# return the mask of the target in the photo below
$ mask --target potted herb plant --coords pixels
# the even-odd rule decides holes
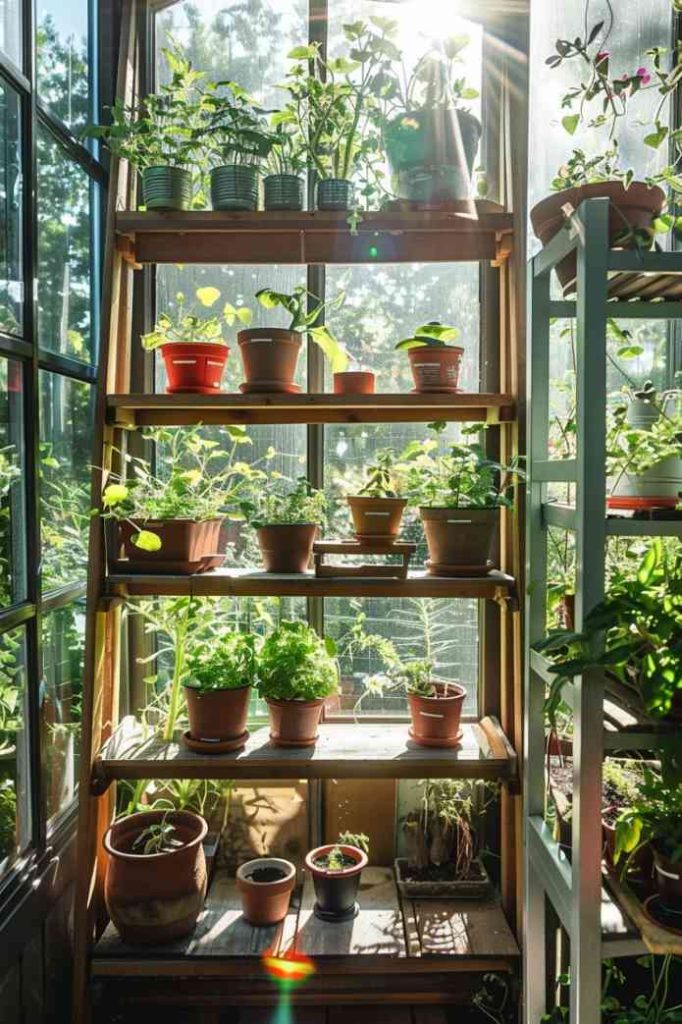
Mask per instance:
[[[242,500],[241,507],[243,513],[257,532],[258,541],[266,572],[287,573],[304,573],[309,565],[314,542],[321,526],[324,522],[326,504],[323,492],[313,489],[305,478],[301,476],[287,492],[281,491],[279,480],[272,480],[269,485],[258,484],[253,488],[251,497]]]
[[[659,398],[652,383],[648,380],[642,388],[632,392],[627,403],[618,405],[613,411],[607,435],[607,472],[611,481],[608,507],[615,509],[635,509],[665,507],[674,508],[679,504],[682,491],[682,391],[665,391]]]
[[[336,842],[313,849],[306,855],[305,863],[312,876],[316,898],[314,910],[316,916],[327,921],[343,921],[355,916],[358,910],[357,898],[361,874],[368,862],[369,842],[367,835],[345,832],[340,834]]]
[[[264,210],[284,210],[301,211],[304,206],[304,200],[305,142],[297,125],[295,113],[289,106],[271,116],[272,135],[273,139],[267,162],[267,174],[264,180]]]
[[[560,701],[563,687],[575,677],[591,669],[604,669],[608,689],[623,704],[654,718],[679,719],[682,706],[682,555],[655,539],[644,556],[635,575],[617,579],[608,589],[604,599],[588,612],[584,619],[582,632],[555,629],[533,647],[550,657],[553,680],[548,690],[547,707],[550,717]]]
[[[204,133],[212,166],[210,177],[211,202],[214,210],[248,211],[257,209],[259,192],[259,178],[261,165],[271,151],[274,141],[263,112],[245,90],[233,81],[211,84],[204,94],[204,105],[207,111]]]
[[[233,463],[231,456],[209,439],[203,437],[199,427],[189,430],[158,429],[148,433],[146,437],[165,447],[169,469],[168,477],[157,476],[144,458],[128,457],[128,477],[122,479],[112,473],[102,495],[103,517],[115,524],[109,555],[111,563],[119,562],[122,549],[128,571],[189,573],[206,571],[223,560],[218,551],[221,522],[226,515],[238,513],[237,501],[246,480],[261,475],[243,462]],[[229,432],[236,444],[250,441],[242,427],[230,427]]]
[[[452,442],[444,454],[434,452],[432,441],[412,447],[404,456],[409,464],[408,487],[411,500],[418,503],[429,553],[428,570],[433,575],[479,575],[488,573],[492,567],[491,555],[501,507],[511,507],[512,503],[508,493],[521,473],[516,462],[506,467],[488,458],[481,444]],[[445,425],[435,424],[437,431]]]
[[[471,780],[424,780],[419,810],[408,813],[403,823],[403,832],[407,857],[397,859],[395,865],[398,887],[405,898],[466,899],[486,899],[491,893],[491,882],[479,855],[479,843],[475,822],[495,797],[495,790],[489,786],[487,801],[481,805],[477,798],[481,789],[480,784]]]
[[[243,914],[246,920],[255,926],[264,927],[276,924],[285,918],[288,911],[291,896],[296,880],[296,869],[292,863],[284,859],[276,857],[261,857],[248,861],[238,867],[236,876],[237,886],[241,896]]]
[[[246,727],[251,689],[256,679],[256,638],[255,634],[238,632],[218,635],[212,643],[192,652],[187,662],[187,677],[184,686],[189,722],[189,741],[205,752],[241,749],[249,736]]]
[[[237,321],[247,326],[252,322],[252,311],[244,306],[234,306],[228,302],[224,304],[220,315],[205,317],[198,314],[197,307],[187,307],[184,292],[177,292],[173,309],[159,316],[152,332],[142,336],[141,343],[146,350],[161,349],[168,379],[167,393],[193,393],[210,394],[220,390],[222,375],[230,351],[223,338],[223,324],[231,328]],[[222,296],[218,288],[206,286],[195,289],[195,294],[199,304],[206,309],[212,309]]]
[[[385,664],[386,672],[367,677],[364,682],[365,689],[356,704],[357,710],[366,696],[382,696],[388,691],[402,690],[406,694],[411,720],[409,737],[420,746],[443,748],[458,746],[461,740],[461,714],[467,691],[458,683],[434,678],[432,661],[425,659],[402,660],[390,642],[383,642],[377,649]]]
[[[613,72],[611,53],[604,48],[609,30],[602,20],[591,27],[585,38],[559,39],[545,64],[552,69],[561,68],[565,62],[578,63],[581,74],[580,83],[570,88],[561,99],[562,125],[569,135],[574,135],[580,127],[607,132],[608,141],[604,149],[589,157],[582,148],[575,148],[552,182],[553,193],[530,210],[531,222],[535,233],[544,246],[564,226],[567,210],[576,209],[586,199],[598,197],[610,199],[609,230],[611,246],[650,248],[666,199],[665,192],[651,179],[637,182],[633,171],[620,168],[616,128],[623,117],[632,120],[631,101],[650,85],[653,73],[645,67],[619,74]],[[557,265],[557,275],[565,291],[573,289],[576,272],[576,256],[572,254]],[[665,73],[658,57],[656,61],[656,86],[664,98],[674,87],[678,72]],[[644,139],[647,145],[657,148],[669,134],[656,113],[654,131],[648,129]],[[664,170],[660,179],[674,182],[674,173]]]
[[[110,109],[111,125],[90,125],[86,132],[89,136],[100,138],[114,155],[126,161],[142,175],[142,201],[147,210],[188,210],[193,205],[193,174],[203,159],[202,131],[204,112],[198,89],[203,73],[193,70],[191,64],[178,49],[165,49],[164,53],[171,75],[169,82],[131,106],[118,99]]]
[[[365,472],[365,482],[355,495],[349,495],[347,499],[354,522],[356,538],[361,541],[368,540],[373,541],[396,538],[400,530],[403,511],[407,503],[406,499],[398,497],[395,487],[396,461],[394,453],[390,448],[376,452],[374,461],[367,466]]]
[[[336,648],[331,638],[320,638],[313,629],[301,622],[285,621],[266,638],[258,657],[258,691],[268,704],[272,742],[278,746],[312,746],[316,742],[318,725],[325,699],[336,693],[338,686],[338,666],[335,658]]]
[[[413,71],[404,94],[398,76],[393,75],[392,86],[382,92],[391,112],[387,117],[384,129],[384,139],[391,172],[393,190],[400,198],[428,206],[439,206],[459,200],[470,198],[473,166],[482,131],[481,123],[465,104],[478,97],[477,91],[466,84],[465,78],[456,76],[456,67],[463,62],[462,53],[470,41],[465,35],[443,39],[437,46],[422,56]]]
[[[462,347],[452,344],[460,335],[458,328],[446,326],[435,320],[417,328],[413,336],[399,341],[395,346],[395,351],[407,351],[415,386],[415,393],[453,393],[459,391],[460,366],[464,351]]]
[[[107,856],[107,867],[104,887],[107,910],[123,941],[137,945],[170,942],[189,934],[194,928],[205,899],[207,882],[205,857],[202,843],[207,831],[206,820],[193,812],[152,810],[127,816],[116,820],[104,835],[103,843]]]
[[[330,362],[333,371],[344,369],[349,361],[345,351],[326,326],[314,326],[324,310],[339,308],[345,297],[342,292],[327,304],[319,301],[302,286],[298,286],[289,294],[265,288],[256,293],[256,298],[262,307],[269,310],[281,308],[291,317],[289,328],[250,328],[239,332],[238,339],[246,380],[240,387],[243,392],[273,392],[296,393],[301,388],[293,382],[301,345],[301,335],[307,333],[321,349]],[[309,308],[309,297],[313,308]]]

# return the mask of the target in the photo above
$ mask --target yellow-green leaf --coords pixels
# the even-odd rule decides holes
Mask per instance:
[[[128,487],[122,484],[110,484],[105,489],[103,493],[103,504],[107,507],[115,506],[127,498],[129,493]]]
[[[162,544],[159,536],[151,531],[145,530],[141,530],[131,538],[134,545],[142,550],[149,552],[155,552],[161,549]]]
[[[198,299],[205,307],[212,307],[220,297],[220,293],[219,289],[209,286],[205,286],[207,287],[197,288],[196,295]]]

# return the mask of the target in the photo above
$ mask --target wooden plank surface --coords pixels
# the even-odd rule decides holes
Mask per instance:
[[[281,596],[322,597],[326,596],[373,597],[422,597],[445,598],[502,599],[513,593],[514,578],[496,570],[482,577],[435,577],[424,571],[411,571],[405,579],[370,577],[344,577],[316,578],[313,573],[289,574],[267,573],[261,570],[245,569],[218,570],[192,575],[111,573],[108,578],[108,592],[113,596],[141,596],[188,595],[200,597],[219,596]]]
[[[409,952],[412,957],[446,956],[506,958],[519,956],[518,946],[497,901],[423,900],[410,900],[402,899]]]
[[[293,778],[365,778],[376,776],[387,778],[457,777],[478,779],[511,777],[516,769],[515,758],[509,756],[505,744],[490,744],[490,732],[501,732],[494,719],[462,723],[463,736],[458,749],[422,748],[409,739],[408,724],[360,723],[321,723],[317,745],[306,748],[279,748],[271,744],[268,726],[254,731],[242,751],[219,755],[203,755],[187,750],[180,740],[167,744],[157,733],[145,738],[134,718],[128,716],[104,748],[94,771],[94,780],[146,778]]]
[[[325,957],[405,957],[407,952],[401,910],[392,869],[383,867],[368,867],[362,873],[358,901],[361,909],[356,917],[346,922],[324,922],[314,915],[315,896],[312,878],[307,872],[304,883],[295,945],[297,952],[319,959]]]
[[[682,956],[682,937],[654,923],[645,914],[641,903],[634,893],[626,885],[622,885],[612,874],[608,874],[607,879],[608,888],[615,898],[615,903],[605,899],[602,904],[602,929],[605,938],[629,938],[640,934],[644,943],[652,954]]]

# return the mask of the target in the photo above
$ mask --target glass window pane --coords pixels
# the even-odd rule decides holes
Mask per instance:
[[[91,445],[93,415],[92,408],[93,391],[92,386],[42,370],[40,385],[41,501],[42,584],[44,591],[84,579],[85,573],[89,524]]]
[[[0,212],[1,216],[0,237],[0,330],[17,335],[22,334],[23,308],[22,252],[22,178],[20,132],[21,103],[18,94],[9,86],[0,81],[0,152],[2,163],[0,171]]]
[[[95,187],[81,167],[69,158],[57,142],[44,130],[38,130],[38,337],[40,346],[50,351],[85,361],[92,360],[95,349],[91,319],[91,193]]]
[[[15,856],[27,846],[30,839],[29,778],[27,740],[24,732],[26,712],[25,636],[22,628],[0,635],[0,874],[5,871]]]
[[[72,129],[85,125],[89,120],[88,9],[88,0],[71,0],[67,3],[61,3],[57,0],[38,0],[36,11],[37,32],[36,37],[36,48],[38,91],[41,98],[50,108],[51,112]]]
[[[85,613],[84,602],[79,601],[51,613],[44,618],[42,631],[44,698],[42,705],[42,722],[45,772],[44,787],[47,819],[51,819],[69,806],[76,793],[78,773],[78,759],[82,702]]]
[[[4,608],[26,598],[25,509],[24,490],[22,485],[23,449],[23,416],[22,371],[21,364],[0,357],[0,607]]]
[[[21,0],[0,0],[0,48],[18,67],[22,67],[22,9],[23,5]]]

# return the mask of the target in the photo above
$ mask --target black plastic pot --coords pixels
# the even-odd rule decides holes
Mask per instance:
[[[277,174],[267,176],[264,180],[264,209],[269,210],[287,210],[298,211],[303,210],[304,190],[302,177],[292,174]]]
[[[482,130],[480,122],[469,112],[449,106],[404,112],[390,123],[385,132],[385,144],[392,177],[392,189],[399,198],[428,205],[436,205],[470,198],[472,169]]]
[[[234,164],[214,168],[211,172],[211,178],[210,182],[212,206],[214,210],[236,210],[251,211],[256,210],[258,201],[258,170],[255,166]]]
[[[324,921],[343,921],[354,917],[357,912],[357,897],[362,869],[367,865],[367,855],[358,848],[343,844],[329,844],[310,851],[306,856],[305,863],[312,876],[316,895],[315,914]],[[338,847],[346,858],[351,859],[355,862],[339,870],[330,870],[315,863]]]
[[[142,176],[142,196],[145,207],[149,210],[187,210],[191,208],[192,202],[192,179],[191,172],[184,168],[165,166],[155,166],[144,169]]]
[[[323,211],[344,211],[349,209],[353,195],[353,185],[349,180],[345,179],[330,178],[319,181],[317,185],[317,209]]]

